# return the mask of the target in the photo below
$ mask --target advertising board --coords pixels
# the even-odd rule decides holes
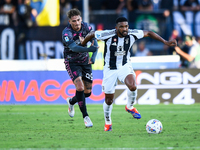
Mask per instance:
[[[0,104],[66,104],[65,98],[74,96],[75,91],[75,87],[73,84],[66,71],[5,71],[0,73]],[[138,94],[136,103],[141,104],[153,105],[162,103],[167,104],[171,103],[176,104],[192,104],[200,102],[200,73],[198,69],[167,69],[165,70],[135,70],[136,74],[136,81],[138,90]],[[93,73],[93,87],[91,96],[86,100],[86,104],[103,104],[105,97],[101,87],[102,82],[103,72],[96,70]],[[124,84],[120,83],[116,86],[115,98],[114,103],[120,105],[125,105],[127,101],[127,97],[126,93],[127,88]]]

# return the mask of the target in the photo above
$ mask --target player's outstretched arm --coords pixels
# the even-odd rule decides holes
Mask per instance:
[[[93,45],[89,47],[89,48],[77,45],[74,41],[73,43],[70,44],[69,47],[73,52],[93,52],[97,51],[98,47]]]
[[[85,46],[87,42],[93,39],[94,37],[95,39],[95,31],[92,31],[88,33],[86,37],[85,37],[83,41],[81,41],[81,45]]]
[[[167,45],[168,46],[177,46],[177,41],[175,39],[168,41],[165,40],[160,36],[154,32],[150,31],[143,31],[144,33],[144,37],[149,37],[153,39],[157,40]]]

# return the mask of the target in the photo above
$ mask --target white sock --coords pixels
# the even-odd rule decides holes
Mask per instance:
[[[128,97],[127,106],[128,109],[133,109],[133,105],[137,97],[137,88],[135,91],[131,91],[128,89],[127,88],[127,93]]]
[[[112,124],[111,118],[111,114],[113,105],[111,104],[112,105],[107,105],[105,102],[105,100],[103,104],[104,116],[105,120],[105,124]]]

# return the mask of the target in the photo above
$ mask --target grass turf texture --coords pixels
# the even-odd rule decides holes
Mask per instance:
[[[67,113],[68,105],[0,105],[0,149],[18,148],[22,149],[31,148],[51,148],[55,149],[60,148],[73,148],[77,149],[81,148],[92,149],[120,148],[149,149],[194,149],[200,149],[200,104],[186,105],[172,105],[174,104],[166,105],[160,104],[158,105],[135,105],[135,106],[143,117],[139,120],[135,119],[130,114],[125,111],[125,106],[121,105],[114,105],[112,113],[113,131],[109,132],[104,132],[104,118],[102,105],[87,105],[89,114],[94,126],[91,128],[85,128],[82,116],[77,105],[75,105],[75,114],[74,118],[70,118]],[[145,128],[146,122],[151,119],[157,119],[161,121],[163,125],[163,131],[159,134],[148,134]]]

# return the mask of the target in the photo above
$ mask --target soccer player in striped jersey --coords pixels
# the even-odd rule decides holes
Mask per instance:
[[[115,87],[117,79],[123,83],[128,87],[128,101],[126,107],[125,105],[125,110],[133,116],[134,118],[139,119],[141,118],[141,115],[133,105],[136,99],[137,95],[137,88],[135,78],[135,73],[132,67],[130,60],[130,50],[136,40],[146,37],[149,37],[159,41],[169,46],[176,46],[177,44],[176,40],[167,41],[157,34],[151,31],[147,31],[134,29],[135,30],[129,29],[128,20],[124,17],[120,17],[116,19],[116,25],[115,29],[111,30],[107,30],[101,31],[90,32],[81,43],[83,46],[88,41],[95,37],[97,40],[101,40],[105,41],[104,56],[104,61],[103,78],[102,89],[105,94],[105,101],[103,104],[104,116],[105,120],[105,124],[104,131],[112,131],[112,126],[111,115],[113,99],[114,99]]]

